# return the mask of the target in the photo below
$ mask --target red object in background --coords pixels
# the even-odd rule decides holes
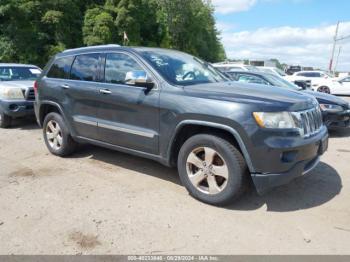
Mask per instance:
[[[38,84],[36,80],[34,83],[34,91],[36,95],[38,91]]]

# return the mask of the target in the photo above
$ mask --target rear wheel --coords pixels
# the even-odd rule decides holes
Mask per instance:
[[[62,116],[57,113],[49,113],[45,118],[43,126],[43,133],[45,142],[47,147],[52,154],[60,156],[66,156],[72,154],[75,150],[78,144],[73,140],[67,127],[63,120]]]
[[[178,167],[180,178],[183,184],[192,196],[203,202],[214,205],[226,205],[239,197],[242,193],[246,185],[246,175],[247,169],[246,164],[242,155],[233,145],[226,140],[214,135],[201,134],[193,136],[186,141],[180,150],[178,161]]]
[[[326,86],[322,86],[320,87],[319,87],[317,91],[320,92],[330,94],[331,92],[330,93],[330,88]]]
[[[12,121],[11,117],[2,112],[0,112],[0,128],[6,128],[10,127],[11,123],[11,119]]]

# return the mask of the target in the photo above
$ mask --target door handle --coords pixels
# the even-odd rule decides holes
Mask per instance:
[[[102,94],[111,94],[112,92],[108,89],[101,89],[98,91]]]
[[[62,84],[61,87],[64,89],[69,89],[70,87],[70,86],[66,84]]]

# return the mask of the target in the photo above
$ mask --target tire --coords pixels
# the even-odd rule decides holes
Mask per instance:
[[[317,91],[322,93],[331,94],[330,89],[330,88],[326,86],[322,86],[318,88]]]
[[[6,128],[10,127],[12,118],[11,117],[7,115],[2,112],[0,112],[0,128]]]
[[[182,183],[186,188],[191,196],[205,203],[218,206],[224,206],[236,200],[244,191],[248,183],[247,178],[247,166],[243,157],[236,147],[226,140],[218,136],[206,134],[200,134],[189,138],[183,145],[180,150],[178,158],[178,169],[180,178]]]
[[[77,144],[72,138],[68,129],[61,115],[57,113],[49,113],[45,118],[43,125],[43,134],[46,146],[50,152],[54,155],[60,156],[62,157],[67,156],[71,154],[76,150]]]

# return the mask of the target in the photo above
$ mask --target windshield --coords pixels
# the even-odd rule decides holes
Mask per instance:
[[[322,75],[326,76],[330,78],[334,78],[334,75],[330,74],[332,73],[327,72],[323,72],[320,74],[324,74]]]
[[[259,72],[259,69],[257,67],[249,65],[248,65],[243,66],[249,71],[254,72]]]
[[[32,80],[36,80],[39,76],[41,74],[41,70],[39,68],[33,67],[0,67],[0,81],[11,81]]]
[[[285,72],[278,68],[266,68],[263,67],[259,68],[260,71],[271,74],[279,74],[277,75],[284,77],[282,76],[286,76]]]
[[[187,54],[179,52],[166,50],[159,50],[155,51],[151,50],[140,50],[141,55],[169,82],[175,85],[194,85],[204,83],[208,83],[223,82],[228,80],[213,67],[209,64],[197,58]]]
[[[295,85],[280,77],[279,76],[270,74],[266,74],[265,77],[266,78],[275,86],[286,88],[294,90],[302,90],[302,88]]]
[[[282,70],[278,68],[273,69],[276,71],[274,72],[276,72],[281,76],[286,76],[286,73]]]

